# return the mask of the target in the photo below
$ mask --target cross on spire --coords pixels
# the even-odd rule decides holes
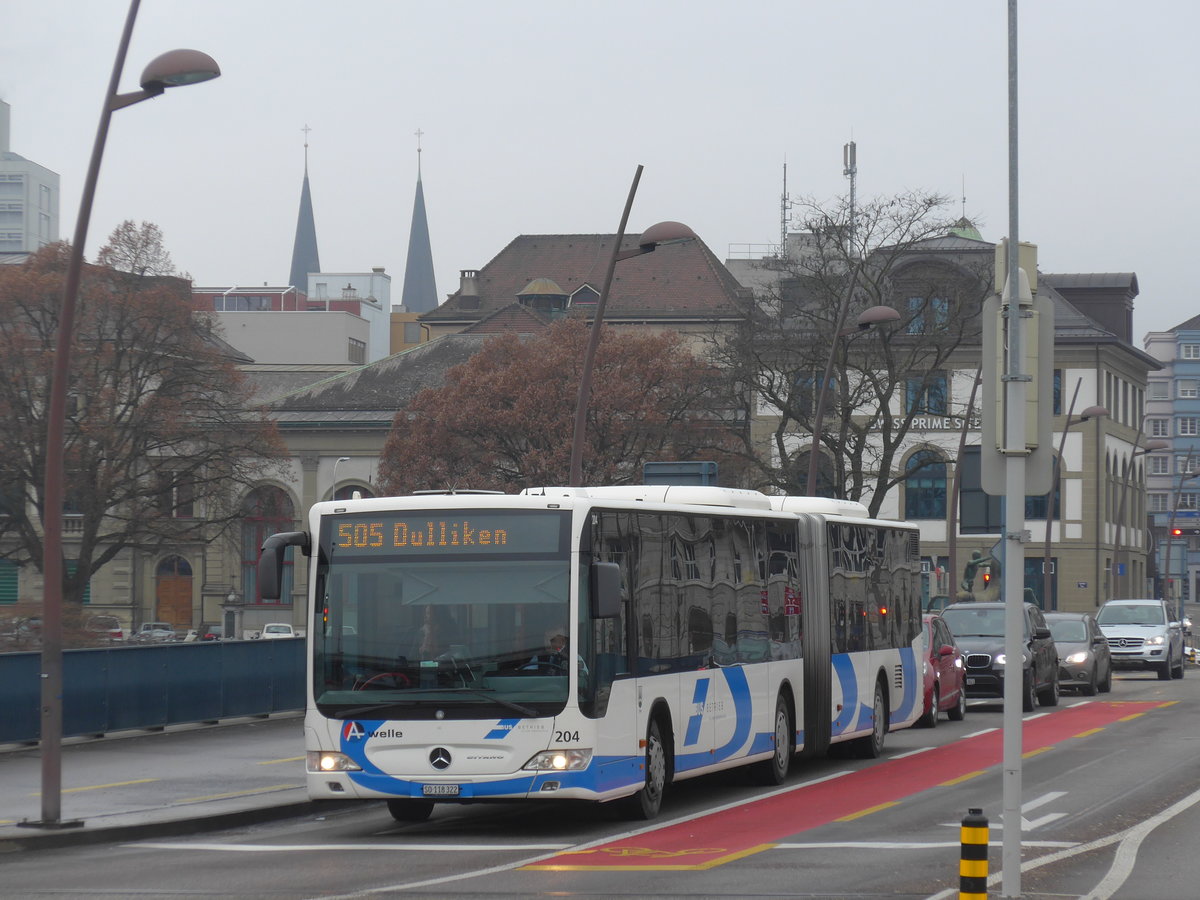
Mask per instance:
[[[308,150],[309,145],[308,140],[308,133],[312,130],[306,123],[301,130],[304,134],[304,155],[305,169],[307,172]]]

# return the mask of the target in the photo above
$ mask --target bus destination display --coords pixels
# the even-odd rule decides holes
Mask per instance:
[[[553,554],[562,551],[564,516],[560,513],[525,512],[482,510],[456,510],[413,513],[379,513],[336,516],[330,519],[329,546],[336,553],[402,555],[408,553],[427,555],[453,555],[470,553],[505,554]]]

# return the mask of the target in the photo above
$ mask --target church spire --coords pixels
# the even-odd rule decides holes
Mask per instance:
[[[421,154],[420,139],[423,133],[419,130],[414,134],[417,138],[418,173],[401,302],[407,312],[426,312],[438,307],[437,294],[421,176]]]
[[[315,222],[311,198],[307,165],[308,161],[308,133],[311,129],[306,124],[302,130],[305,134],[304,153],[304,175],[290,271],[289,284],[296,288],[300,293],[307,294],[308,286],[307,277],[309,272],[321,272],[315,229]]]

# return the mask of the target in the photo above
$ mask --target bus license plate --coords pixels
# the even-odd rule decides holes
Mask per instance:
[[[966,684],[969,685],[973,685],[976,683],[976,679],[969,676],[966,680]]]
[[[423,787],[423,796],[458,796],[460,793],[460,785],[456,784],[425,784]]]

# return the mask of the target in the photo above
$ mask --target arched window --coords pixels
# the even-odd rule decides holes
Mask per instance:
[[[243,501],[242,548],[242,593],[244,601],[248,603],[291,604],[292,566],[292,550],[286,556],[279,600],[263,600],[259,595],[257,583],[257,563],[262,544],[266,537],[279,532],[290,531],[294,529],[294,507],[286,493],[277,487],[265,486],[252,490]]]
[[[940,455],[930,450],[919,450],[910,457],[906,466],[905,499],[905,519],[946,519],[946,463]]]
[[[348,500],[353,499],[356,491],[362,499],[372,498],[376,495],[370,489],[359,485],[348,484],[340,486],[334,493],[332,500]]]

